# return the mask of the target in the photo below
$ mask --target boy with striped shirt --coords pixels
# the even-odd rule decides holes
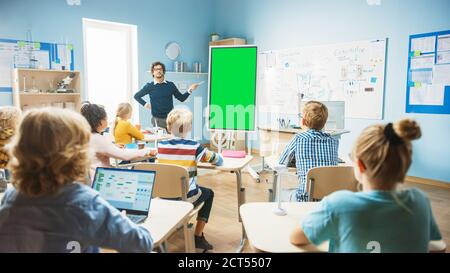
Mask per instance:
[[[167,129],[175,138],[159,142],[158,147],[158,163],[171,164],[182,166],[188,169],[189,175],[189,190],[187,196],[189,202],[196,206],[204,202],[203,207],[198,211],[197,223],[195,231],[195,242],[196,248],[207,250],[213,249],[213,246],[207,242],[203,234],[204,227],[208,221],[213,201],[214,193],[211,189],[199,186],[197,183],[197,162],[205,162],[217,165],[221,165],[223,161],[222,156],[203,147],[196,141],[185,138],[191,130],[192,126],[192,113],[185,109],[174,109],[168,114],[167,121]]]
[[[306,191],[306,180],[307,172],[312,168],[322,166],[336,166],[338,163],[338,149],[339,143],[338,139],[333,138],[328,134],[321,131],[327,122],[328,116],[328,110],[325,105],[317,101],[310,101],[303,106],[302,127],[306,128],[305,132],[298,133],[289,143],[280,157],[279,164],[288,165],[295,157],[295,162],[299,183],[296,193],[296,197],[297,201],[302,202],[308,201],[308,195]]]

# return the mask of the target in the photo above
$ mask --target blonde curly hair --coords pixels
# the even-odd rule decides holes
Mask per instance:
[[[16,138],[10,143],[9,148],[11,156],[10,167],[12,175],[12,183],[19,192],[27,196],[34,197],[54,194],[64,185],[78,181],[86,183],[86,179],[88,174],[90,153],[89,152],[90,127],[86,120],[81,115],[69,110],[54,108],[32,109],[25,114],[18,130]]]
[[[173,135],[177,137],[186,137],[186,136],[192,129],[192,112],[186,109],[180,108],[176,108],[171,111],[168,115],[166,120],[167,126],[168,131]]]

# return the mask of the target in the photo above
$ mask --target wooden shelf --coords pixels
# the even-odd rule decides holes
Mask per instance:
[[[209,42],[209,45],[212,46],[229,45],[244,45],[246,44],[246,40],[241,38],[227,38],[229,39],[225,39],[214,41]]]
[[[78,93],[37,93],[23,92],[19,92],[19,95],[22,96],[79,96],[82,94]]]
[[[166,74],[184,74],[199,75],[206,75],[209,73],[200,72],[202,73],[192,72],[179,72],[171,71],[167,71]]]
[[[81,108],[81,89],[82,85],[79,71],[61,70],[28,69],[15,68],[13,75],[13,99],[14,105],[19,107],[23,110],[28,110],[26,109],[51,106],[68,108],[77,111]],[[76,74],[67,88],[76,91],[73,93],[49,93],[44,91],[49,90],[57,90],[59,82],[72,73]],[[29,90],[32,89],[36,89],[42,92],[24,92],[24,90]]]
[[[21,71],[36,72],[46,72],[67,73],[79,73],[79,71],[63,70],[58,70],[42,69],[36,69],[24,68],[20,68]]]
[[[170,71],[166,71],[165,74],[183,74],[198,75],[206,75],[209,73],[203,72],[199,73],[195,72],[180,72]],[[150,71],[146,71],[149,72],[150,74]]]

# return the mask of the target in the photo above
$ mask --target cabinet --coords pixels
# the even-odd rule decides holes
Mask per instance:
[[[50,106],[70,109],[75,111],[79,111],[81,104],[81,86],[80,71],[52,70],[30,69],[15,68],[13,74],[13,101],[14,105],[25,111],[31,108],[43,107]],[[72,72],[74,77],[66,89],[71,90],[74,92],[57,92],[58,87],[58,83],[68,76],[72,74]]]

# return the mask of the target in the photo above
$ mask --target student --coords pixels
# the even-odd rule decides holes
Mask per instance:
[[[89,157],[90,126],[82,116],[69,110],[54,108],[32,109],[25,115],[19,129],[17,137],[11,144],[11,169],[14,188],[9,188],[0,204],[0,252],[96,252],[100,246],[124,252],[151,252],[153,243],[149,231],[135,224],[99,196],[98,192],[83,184],[88,171]]]
[[[156,156],[156,150],[142,149],[122,149],[117,146],[107,137],[102,135],[108,124],[107,119],[107,115],[105,109],[101,106],[87,102],[85,102],[81,108],[81,113],[88,122],[91,127],[92,135],[90,141],[90,146],[95,154],[91,161],[91,168],[90,174],[91,180],[94,178],[96,167],[111,167],[110,162],[110,158],[114,158],[127,161],[147,157]]]
[[[280,157],[279,164],[288,165],[294,158],[299,182],[299,186],[296,192],[296,198],[298,202],[308,201],[308,196],[306,190],[306,180],[307,172],[312,168],[322,166],[336,166],[338,163],[338,151],[339,141],[328,134],[321,131],[324,127],[327,121],[328,115],[328,110],[325,105],[317,101],[309,101],[303,106],[302,121],[302,126],[306,131],[296,134],[287,146]]]
[[[124,145],[132,143],[132,138],[135,138],[136,140],[140,140],[144,139],[144,134],[129,121],[132,115],[132,105],[129,103],[120,103],[117,110],[116,114],[116,118],[113,129],[113,133],[115,140],[116,144]]]
[[[213,152],[203,147],[196,141],[186,138],[192,128],[192,113],[185,109],[174,109],[168,114],[167,121],[167,128],[174,137],[173,139],[161,141],[158,146],[158,163],[174,164],[182,166],[188,169],[190,179],[189,184],[188,200],[196,206],[203,202],[203,207],[198,211],[197,224],[195,230],[195,242],[196,248],[207,250],[213,249],[212,245],[208,243],[204,236],[203,231],[205,226],[208,221],[213,201],[214,193],[211,189],[199,186],[197,183],[197,162],[208,162],[217,165],[221,165],[223,161],[221,155]]]
[[[17,127],[20,121],[21,116],[21,112],[19,108],[11,106],[2,106],[0,109],[0,169],[4,169],[5,178],[9,181],[9,172],[10,171],[6,170],[9,160],[9,155],[5,149],[5,145],[9,143],[14,135]]]
[[[441,236],[433,216],[429,200],[423,192],[414,188],[396,190],[397,185],[403,182],[406,174],[411,163],[412,151],[411,141],[421,137],[421,129],[415,121],[408,119],[404,119],[394,124],[376,125],[366,128],[357,140],[352,153],[354,164],[355,177],[363,186],[363,192],[338,191],[324,198],[321,202],[320,209],[308,215],[301,224],[291,235],[291,243],[301,245],[311,242],[317,245],[326,240],[330,240],[329,252],[370,252],[374,250],[380,252],[427,252],[430,240],[441,240]]]

